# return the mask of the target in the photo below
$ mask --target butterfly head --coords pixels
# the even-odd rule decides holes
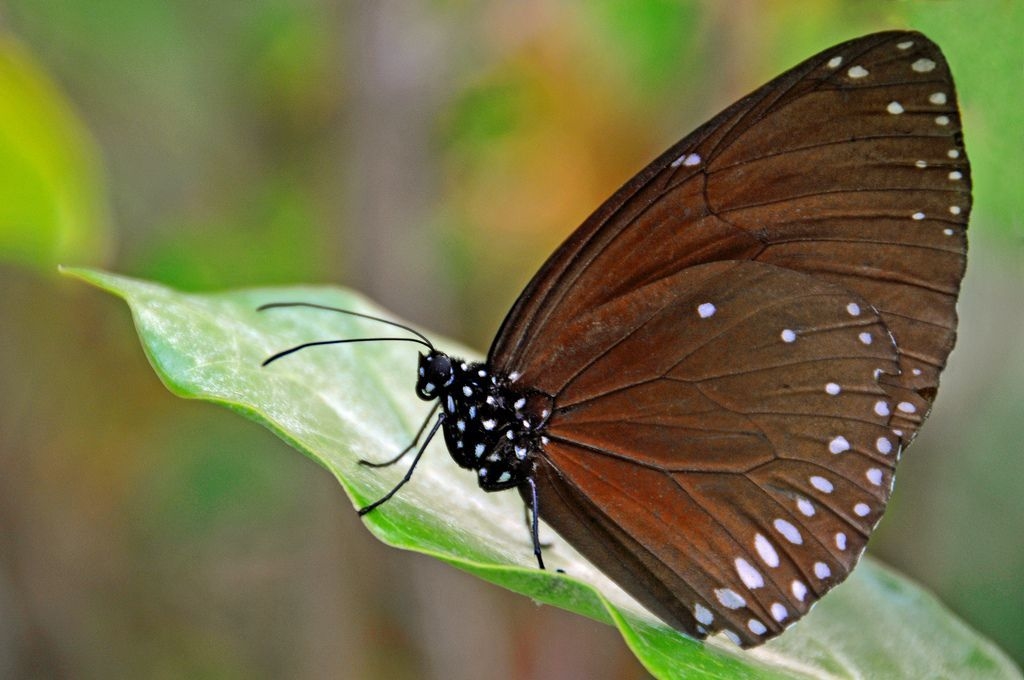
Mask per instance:
[[[419,354],[418,378],[416,388],[417,396],[426,401],[437,399],[443,393],[443,389],[451,384],[454,379],[454,374],[452,360],[448,355],[436,350],[431,350],[428,354]]]

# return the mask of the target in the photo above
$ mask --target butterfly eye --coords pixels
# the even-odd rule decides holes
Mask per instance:
[[[451,384],[453,377],[452,361],[448,356],[440,352],[434,351],[428,354],[420,356],[417,385],[417,394],[421,399],[428,400],[435,399],[440,393],[441,389]]]

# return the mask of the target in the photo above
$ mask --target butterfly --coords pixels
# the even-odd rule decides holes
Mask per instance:
[[[409,471],[394,490],[359,512],[364,515],[388,500],[409,480],[429,441],[440,432],[455,463],[473,472],[485,492],[517,488],[529,509],[534,552],[544,569],[539,518],[665,623],[696,639],[720,632],[742,647],[760,645],[796,621],[854,568],[889,500],[897,462],[931,408],[957,330],[956,302],[966,263],[966,229],[971,206],[970,177],[953,80],[940,48],[919,32],[895,31],[869,35],[836,45],[794,67],[729,107],[662,154],[608,199],[551,255],[510,309],[484,362],[467,362],[442,352],[417,330],[383,319],[346,311],[406,330],[412,337],[386,338],[422,344],[415,394],[434,405],[412,444],[384,466],[417,449]],[[308,346],[381,340],[358,338],[307,343],[272,356],[264,364]],[[275,302],[267,307],[319,305]]]

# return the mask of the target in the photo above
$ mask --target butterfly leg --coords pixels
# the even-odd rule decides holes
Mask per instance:
[[[531,501],[530,505],[532,517],[530,523],[530,527],[534,550],[534,553],[537,559],[539,568],[544,571],[545,567],[542,555],[542,546],[539,537],[539,516],[538,512],[539,506],[538,495],[535,481],[532,477],[528,477],[526,481],[530,488],[530,495]]]
[[[402,480],[384,496],[378,500],[358,510],[358,514],[362,517],[392,498],[398,490],[409,481],[419,461],[427,447],[445,419],[445,415],[443,413],[438,416],[434,425],[416,454],[414,459],[410,467]]]
[[[359,464],[367,467],[376,468],[388,467],[396,463],[415,447],[440,405],[439,403],[435,403],[410,444],[395,456],[393,458],[383,462],[374,462],[363,459],[358,460]]]
[[[530,505],[524,504],[523,508],[524,514],[524,521],[527,528],[532,533],[532,529],[531,510]],[[554,544],[550,541],[540,541],[540,547],[543,549],[549,548]]]

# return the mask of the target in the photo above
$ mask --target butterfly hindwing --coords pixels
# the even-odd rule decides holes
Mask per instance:
[[[589,541],[579,536],[599,531],[593,523],[582,524],[547,506],[554,497],[574,496],[622,549],[615,561],[635,576],[622,587],[649,606],[673,611],[674,620],[688,622],[698,604],[713,612],[734,600],[715,591],[731,592],[745,603],[703,625],[704,631],[727,629],[747,644],[758,644],[801,616],[809,605],[849,573],[888,498],[895,456],[878,453],[876,440],[889,435],[888,396],[878,382],[879,375],[896,371],[896,350],[879,317],[844,289],[797,272],[759,262],[729,261],[692,267],[661,283],[664,291],[605,305],[580,322],[597,327],[616,323],[623,331],[610,345],[603,334],[586,341],[580,333],[576,349],[596,358],[563,385],[546,429],[550,442],[537,460],[542,515],[585,555]],[[675,593],[673,602],[650,601],[650,590]],[[587,556],[607,565],[607,544]],[[686,333],[668,347],[661,340],[668,334]],[[794,586],[807,592],[801,600],[792,595]],[[637,543],[643,550],[626,550],[625,543]],[[648,361],[627,361],[627,357],[651,357]],[[694,623],[684,630],[701,636]],[[761,387],[748,389],[754,375]],[[842,532],[843,549],[835,543]]]

